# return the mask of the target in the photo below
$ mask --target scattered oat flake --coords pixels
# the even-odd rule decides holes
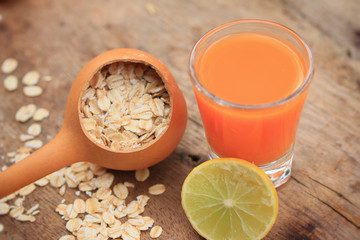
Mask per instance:
[[[140,182],[144,182],[150,175],[150,172],[148,168],[144,168],[146,169],[136,170],[135,172],[135,176],[136,180]]]
[[[36,188],[35,184],[32,183],[20,189],[18,192],[21,196],[25,196],[28,195],[33,192]]]
[[[40,73],[36,71],[30,71],[26,73],[22,79],[22,83],[27,86],[31,86],[37,84],[40,78]]]
[[[154,226],[150,231],[150,237],[153,238],[157,238],[161,235],[163,230],[162,227],[158,226]]]
[[[155,15],[159,12],[158,11],[154,4],[150,3],[146,3],[145,7],[146,7],[147,12],[151,15]]]
[[[40,140],[31,140],[25,143],[26,148],[27,147],[35,149],[41,148],[43,146],[43,142]]]
[[[20,154],[28,154],[29,153],[34,149],[24,146],[22,147],[18,149],[17,148],[17,153]],[[20,137],[21,139],[21,136]]]
[[[7,58],[9,59],[6,59],[3,63],[1,67],[2,72],[6,74],[8,74],[12,72],[16,69],[18,65],[18,61],[16,59],[12,58]]]
[[[1,202],[0,203],[0,215],[4,215],[6,214],[10,211],[10,207],[7,203]]]
[[[18,85],[18,79],[17,77],[13,75],[11,75],[7,76],[4,80],[4,85],[5,89],[9,91],[13,91],[17,89]]]
[[[78,214],[74,209],[73,206],[73,204],[69,204],[68,206],[67,204],[66,211],[66,217],[70,218],[68,219],[76,218]]]
[[[38,109],[37,109],[33,116],[33,120],[36,121],[40,121],[48,117],[49,115],[49,110],[48,110],[44,108],[40,108]]]
[[[17,206],[19,207],[15,207],[10,211],[9,215],[13,218],[16,218],[20,216],[24,211],[24,207],[22,206]]]
[[[9,157],[12,158],[10,157],[15,157],[16,153],[17,152],[9,152],[6,154],[8,158]]]
[[[77,235],[77,239],[79,240],[83,240],[96,239],[97,235],[96,229],[89,227],[82,227],[78,230]]]
[[[26,214],[29,215],[33,213],[33,212],[39,208],[39,204],[38,203],[34,205],[32,207],[26,211]]]
[[[32,135],[21,134],[20,137],[19,137],[22,142],[30,140],[34,138],[34,136]]]
[[[55,211],[59,213],[61,215],[66,215],[66,211],[67,205],[63,203],[62,203],[58,205]]]
[[[59,190],[59,193],[62,197],[65,193],[66,189],[66,185],[62,185]]]
[[[23,203],[25,199],[25,197],[21,198],[19,198],[15,200],[14,205],[17,206],[21,206]]]
[[[121,226],[114,226],[112,227],[107,229],[107,233],[108,237],[113,238],[111,239],[119,238],[122,234],[124,230],[123,229]]]
[[[0,198],[0,202],[4,202],[2,203],[9,201],[9,200],[13,200],[16,196],[16,195],[17,194],[14,193],[10,194],[7,196],[1,199]]]
[[[25,105],[23,106],[16,112],[15,119],[20,122],[25,122],[29,120],[35,113],[36,109],[36,105],[34,104],[28,104],[30,105]]]
[[[0,223],[0,232],[3,232],[4,230],[4,225]]]
[[[48,82],[52,80],[52,77],[48,75],[47,75],[43,77],[43,80]]]
[[[56,172],[52,174],[50,180],[50,184],[54,187],[59,188],[64,185],[65,181],[66,181],[62,174],[61,174],[57,172]]]
[[[135,185],[133,183],[129,182],[125,181],[127,182],[124,182],[124,185],[129,188],[135,188]]]
[[[102,175],[97,178],[96,177],[95,186],[98,188],[105,187],[109,188],[111,186],[114,179],[114,175],[110,173],[105,173],[107,174]]]
[[[75,240],[75,237],[72,235],[64,235],[60,237],[59,240]]]
[[[87,199],[85,203],[86,205],[86,212],[90,214],[96,213],[98,210],[100,206],[100,204],[98,200],[99,199],[94,198],[90,198],[88,199]]]
[[[39,96],[41,95],[43,91],[41,87],[37,86],[26,86],[23,88],[23,92],[25,96],[30,97],[34,97]]]
[[[38,180],[34,183],[36,184],[34,185],[41,186],[41,187],[47,185],[49,182],[50,181],[46,178],[43,178]]]
[[[149,188],[149,193],[153,195],[159,195],[165,192],[166,188],[165,189],[165,185],[161,184],[158,184],[154,185],[150,187]]]
[[[74,204],[73,202],[73,207],[76,212],[79,213],[85,213],[86,207],[85,201],[82,199],[75,199]]]
[[[66,224],[66,229],[71,232],[73,233],[79,230],[80,226],[81,228],[82,220],[79,218],[72,218],[74,219],[70,219]]]
[[[129,193],[127,188],[124,184],[120,183],[119,183],[113,187],[113,191],[115,195],[116,196],[120,199],[126,199],[128,195],[128,193]]]
[[[32,212],[31,215],[34,216],[40,213],[40,210],[36,210]]]
[[[31,124],[27,130],[27,133],[30,135],[35,136],[35,137],[40,135],[42,129],[41,125],[37,123],[32,123],[34,124]]]
[[[95,194],[95,197],[101,200],[107,199],[107,198],[111,196],[112,192],[110,188],[102,187],[103,188],[99,188]]]
[[[22,214],[20,215],[17,217],[16,216],[16,220],[20,221],[24,221],[22,222],[26,221],[33,222],[37,219],[34,217],[35,216]]]

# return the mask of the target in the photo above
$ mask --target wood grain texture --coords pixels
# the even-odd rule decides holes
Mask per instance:
[[[188,103],[189,121],[183,140],[173,154],[163,162],[151,168],[151,178],[143,183],[137,183],[130,197],[147,192],[148,187],[156,183],[163,183],[168,187],[164,195],[152,197],[144,213],[153,217],[158,225],[163,226],[164,232],[160,239],[202,239],[191,227],[182,211],[180,194],[183,181],[192,168],[207,159],[207,148],[200,117],[187,73],[188,55],[195,42],[209,29],[236,19],[257,18],[279,22],[291,28],[301,35],[310,46],[315,58],[316,72],[303,113],[298,130],[292,178],[288,183],[278,189],[279,201],[279,216],[273,228],[265,239],[359,239],[360,233],[360,66],[360,4],[358,0],[308,0],[242,1],[230,0],[226,1],[186,0],[182,1],[152,0],[119,1],[71,0],[54,1],[36,0],[0,1],[0,13],[4,17],[0,24],[0,62],[11,56],[19,60],[19,66],[14,74],[20,78],[28,71],[35,69],[43,75],[52,75],[53,82],[39,82],[45,91],[42,96],[34,99],[23,97],[21,87],[9,94],[0,83],[0,157],[22,146],[18,136],[25,132],[30,123],[20,124],[14,121],[15,111],[24,104],[33,103],[51,110],[50,117],[42,122],[43,130],[40,139],[46,142],[59,131],[62,124],[67,95],[73,80],[82,67],[92,58],[109,49],[124,47],[141,49],[157,57],[170,69],[183,92]],[[6,229],[0,235],[0,239],[56,239],[67,233],[64,222],[54,210],[62,198],[54,188],[48,186],[37,190],[26,199],[25,206],[29,207],[34,202],[40,203],[41,212],[35,223],[24,223],[15,221],[7,216],[0,216],[0,221]],[[114,171],[118,181],[135,181],[133,172]],[[153,3],[159,12],[155,15],[150,15],[145,8],[146,3]],[[64,198],[69,202],[75,199],[74,190],[68,190]],[[0,160],[0,165],[9,164],[6,157]],[[143,239],[150,239],[148,232],[142,234]],[[1,81],[6,75],[0,74]]]

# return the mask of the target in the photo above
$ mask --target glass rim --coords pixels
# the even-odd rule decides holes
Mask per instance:
[[[189,70],[190,78],[193,84],[198,91],[202,93],[207,97],[213,100],[220,105],[233,108],[246,109],[260,109],[269,108],[281,105],[286,103],[293,99],[299,95],[307,88],[311,81],[314,70],[313,58],[311,50],[307,44],[296,32],[285,26],[271,21],[265,20],[250,19],[248,20],[239,20],[230,22],[214,28],[210,30],[206,33],[197,41],[192,50],[190,54],[189,65]],[[223,99],[215,95],[208,90],[200,81],[195,70],[195,57],[201,45],[207,38],[223,29],[235,24],[242,23],[252,23],[250,22],[268,24],[280,28],[284,30],[295,37],[298,41],[304,48],[308,57],[309,65],[305,79],[302,83],[293,93],[286,97],[282,99],[270,103],[250,105],[240,104],[234,103]]]

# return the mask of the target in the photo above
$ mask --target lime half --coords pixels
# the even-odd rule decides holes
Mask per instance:
[[[205,238],[213,240],[261,239],[269,232],[276,219],[278,211],[278,200],[276,191],[274,185],[265,173],[255,165],[243,160],[228,158],[223,158],[208,161],[194,168],[185,180],[182,190],[182,206],[191,224],[196,231]]]

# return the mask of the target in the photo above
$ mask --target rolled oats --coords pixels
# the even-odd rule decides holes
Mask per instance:
[[[152,186],[149,188],[149,193],[153,195],[159,195],[165,192],[166,188],[165,189],[165,185],[161,184],[157,184]]]
[[[98,188],[103,188],[101,187],[109,188],[112,184],[114,179],[114,175],[110,173],[105,173],[105,174],[100,176],[96,178],[95,182],[95,186]]]
[[[113,188],[113,189],[115,196],[116,196],[120,199],[126,199],[128,195],[128,193],[129,193],[127,188],[124,184],[120,183],[116,185]]]
[[[53,187],[59,188],[64,185],[65,181],[66,181],[63,175],[59,172],[54,172],[56,173],[51,174],[50,183]]]
[[[34,211],[38,210],[39,206],[38,202],[37,204],[33,205],[31,208],[26,211],[26,214],[29,215],[33,213]]]
[[[48,110],[44,108],[40,108],[38,109],[37,109],[33,116],[33,120],[36,121],[40,121],[48,117],[49,115],[49,110]]]
[[[63,203],[62,203],[58,205],[55,211],[59,213],[59,214],[63,216],[66,215],[66,211],[67,205]]]
[[[136,170],[135,173],[135,177],[137,181],[143,182],[150,176],[150,172],[148,168],[144,168],[146,169]]]
[[[50,181],[46,178],[44,178],[37,180],[35,183],[35,185],[40,186],[46,186],[49,182]]]
[[[37,86],[26,86],[23,88],[23,92],[25,96],[30,97],[36,97],[41,95],[43,91],[41,87]]]
[[[66,213],[65,215],[67,219],[69,219],[76,218],[78,214],[75,210],[73,206],[73,204],[70,204],[66,206]]]
[[[0,202],[0,215],[4,215],[8,214],[10,210],[10,206],[6,203],[4,202]]]
[[[64,195],[66,190],[66,186],[64,185],[62,185],[59,190],[59,193],[62,197]]]
[[[3,232],[4,228],[4,225],[0,223],[0,232]]]
[[[64,235],[60,237],[59,240],[76,240],[74,236],[72,235]]]
[[[19,206],[23,205],[23,203],[25,199],[25,197],[21,197],[23,198],[17,198],[14,203],[15,206]]]
[[[17,215],[16,220],[20,221],[24,221],[22,222],[26,221],[33,222],[37,219],[34,217],[35,216],[22,214],[18,216]]]
[[[102,219],[106,224],[110,225],[114,224],[116,220],[114,214],[110,211],[106,211],[102,213]]]
[[[150,231],[150,237],[153,238],[157,238],[161,235],[163,230],[162,229],[160,226],[154,226]]]
[[[73,218],[69,220],[66,224],[66,229],[71,232],[73,233],[79,230],[82,224],[82,220],[79,218]]]
[[[19,137],[22,142],[30,140],[34,138],[34,136],[32,135],[21,134],[20,137]]]
[[[94,213],[98,212],[99,208],[100,208],[100,204],[98,200],[99,199],[94,198],[90,198],[88,199],[87,199],[85,203],[86,205],[86,212],[90,214],[94,214]]]
[[[84,219],[84,222],[91,223],[100,223],[102,222],[102,218],[100,214],[87,214]]]
[[[18,65],[18,61],[16,59],[12,58],[9,58],[5,60],[2,64],[1,69],[3,73],[8,74],[12,72],[16,69]]]
[[[18,192],[21,196],[25,196],[28,195],[33,192],[36,188],[35,184],[31,183],[33,184],[30,184],[20,189]]]
[[[95,74],[82,94],[80,108],[82,117],[81,122],[83,127],[96,142],[117,151],[127,150],[137,148],[152,141],[167,129],[170,117],[171,103],[169,95],[161,78],[153,68],[147,65],[140,63],[117,62],[104,67]]]
[[[89,227],[81,227],[77,232],[77,239],[79,240],[83,240],[96,239],[97,235],[96,229]]]
[[[31,86],[37,84],[40,78],[40,76],[39,72],[35,71],[31,71],[27,72],[24,76],[22,80],[22,83],[27,86]]]
[[[18,85],[18,79],[17,77],[13,75],[11,75],[7,76],[4,80],[4,85],[5,89],[9,91],[13,91],[17,89]]]
[[[124,182],[124,185],[129,188],[135,188],[135,185],[133,183],[129,182],[125,181],[127,182]]]
[[[42,128],[40,124],[36,123],[35,123],[31,125],[30,125],[28,129],[27,128],[27,133],[30,135],[35,136],[35,137],[40,135]]]
[[[32,212],[31,215],[34,216],[40,213],[40,210],[36,210]]]
[[[99,188],[95,194],[95,197],[101,200],[102,200],[106,199],[110,197],[112,193],[111,189],[106,187],[101,187],[103,188]]]
[[[43,77],[43,80],[47,82],[51,81],[52,79],[52,77],[48,75],[47,75]]]
[[[42,147],[43,146],[43,142],[40,140],[31,140],[27,142],[26,141],[25,146],[33,149],[37,149]]]
[[[85,213],[86,209],[86,205],[84,200],[82,199],[75,199],[74,203],[73,204],[74,210],[78,213]]]
[[[28,104],[30,105],[25,105],[23,106],[16,112],[15,119],[20,122],[25,122],[32,118],[35,113],[36,109],[36,106],[33,104]]]
[[[11,210],[9,214],[12,218],[16,218],[20,216],[24,211],[25,210],[23,206],[19,206],[15,207]]]

